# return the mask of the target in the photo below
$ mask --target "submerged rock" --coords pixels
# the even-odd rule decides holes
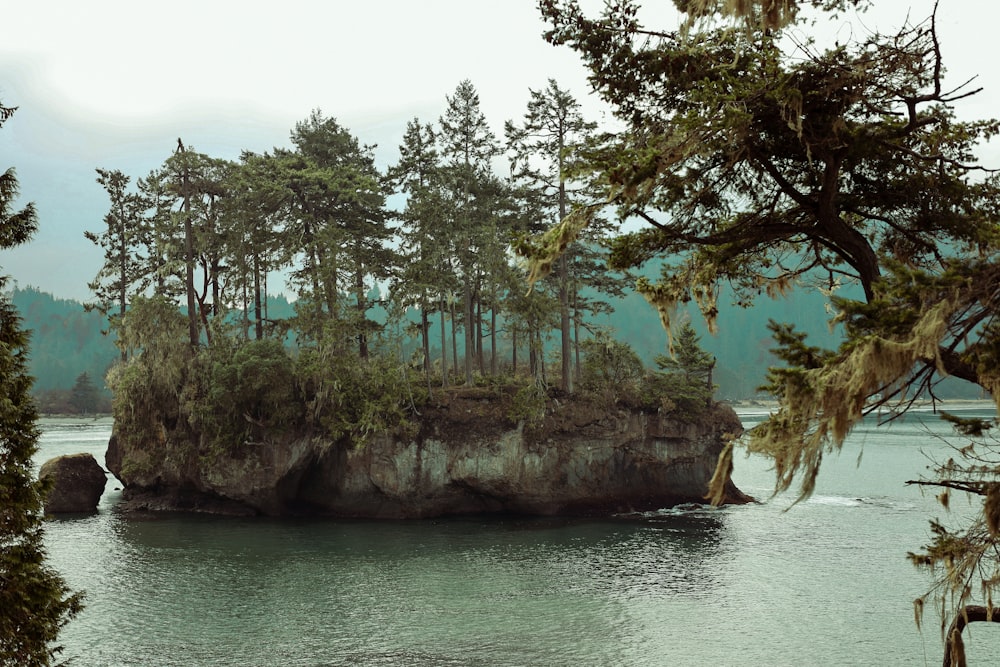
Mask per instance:
[[[364,518],[409,518],[490,513],[545,515],[600,515],[657,509],[703,500],[726,435],[741,433],[741,423],[729,406],[716,405],[696,424],[638,411],[566,410],[546,418],[544,427],[531,429],[490,413],[488,406],[468,402],[423,408],[417,434],[405,437],[387,434],[372,438],[362,445],[330,442],[314,436],[276,437],[265,442],[243,444],[229,453],[207,453],[161,428],[155,442],[113,435],[106,458],[110,469],[125,485],[126,508],[282,515],[306,514]],[[748,499],[732,486],[729,501],[744,502]]]
[[[86,513],[96,511],[98,503],[106,485],[107,479],[105,471],[90,453],[81,453],[53,458],[45,462],[40,468],[39,479],[51,479],[51,487],[45,499],[44,507],[46,514],[67,513]]]

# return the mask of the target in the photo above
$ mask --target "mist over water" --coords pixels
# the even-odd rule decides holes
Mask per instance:
[[[795,496],[769,497],[774,480],[765,460],[737,456],[735,481],[765,503],[716,509],[694,505],[608,520],[486,518],[404,522],[248,519],[171,515],[126,520],[114,510],[120,484],[111,479],[97,516],[51,520],[45,528],[49,558],[73,587],[87,590],[86,609],[60,637],[75,665],[851,665],[940,665],[941,645],[935,612],[928,610],[922,633],[914,625],[912,602],[931,582],[904,557],[929,539],[928,518],[946,516],[931,495],[903,483],[921,475],[932,457],[947,455],[947,445],[934,436],[947,431],[929,414],[925,425],[913,417],[886,428],[868,424],[854,433],[842,454],[827,457],[814,496],[788,509]],[[112,422],[105,420],[44,420],[39,462],[60,454],[91,450],[101,463]],[[975,625],[966,630],[970,666],[1000,661],[1000,628]],[[761,416],[744,415],[748,425]]]

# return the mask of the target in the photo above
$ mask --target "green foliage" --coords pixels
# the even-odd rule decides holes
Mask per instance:
[[[419,326],[424,370],[429,372],[432,366],[430,338],[430,317],[436,305],[443,301],[442,295],[452,293],[458,286],[451,260],[451,239],[448,227],[450,219],[450,198],[446,188],[446,171],[441,161],[437,146],[438,136],[431,124],[422,124],[415,118],[408,123],[400,148],[400,161],[387,172],[387,178],[396,190],[407,197],[405,209],[398,215],[402,225],[399,231],[401,268],[392,284],[392,298],[399,304],[418,304],[421,321]]]
[[[540,425],[545,416],[548,397],[544,389],[536,382],[532,381],[517,390],[513,398],[508,417],[515,422],[523,421],[527,429],[532,429]]]
[[[327,436],[335,441],[345,438],[356,444],[362,444],[370,436],[392,432],[411,433],[413,426],[408,418],[427,400],[427,390],[418,377],[409,375],[406,364],[395,363],[391,358],[380,355],[365,362],[349,355],[337,354],[335,350],[321,346],[301,350],[296,361],[295,372],[305,399],[307,422],[321,427]]]
[[[582,388],[601,397],[610,403],[615,403],[620,401],[633,402],[637,400],[644,373],[643,363],[629,344],[612,339],[606,332],[599,332],[595,337],[580,344],[583,352],[582,371]]]
[[[648,375],[644,384],[645,404],[658,402],[663,410],[684,421],[696,422],[711,406],[715,387],[712,382],[712,374],[715,364],[715,358],[699,346],[699,337],[689,322],[684,324],[673,343],[673,356],[661,355],[656,358],[656,365],[659,370]]]
[[[480,262],[480,258],[493,258],[501,249],[497,246],[496,202],[492,201],[496,183],[491,176],[490,160],[500,152],[496,139],[480,107],[479,95],[471,81],[467,79],[459,83],[453,95],[446,96],[447,107],[440,119],[439,145],[446,170],[447,191],[452,202],[450,236],[461,288],[465,359],[464,368],[466,385],[472,386],[477,344],[474,336],[475,296],[484,268]]]
[[[42,507],[43,484],[34,478],[32,458],[37,449],[38,429],[36,425],[37,414],[29,393],[31,380],[26,371],[27,336],[20,328],[20,320],[7,298],[0,301],[0,383],[5,389],[0,405],[0,546],[0,665],[49,664],[61,649],[55,645],[60,628],[82,610],[82,593],[72,593],[58,574],[45,564]]]
[[[49,665],[62,649],[56,643],[60,629],[82,610],[82,593],[72,593],[60,575],[46,564],[43,536],[43,484],[35,479],[32,458],[36,452],[39,433],[36,407],[30,395],[32,380],[27,371],[28,337],[9,298],[0,298],[0,386],[4,387],[0,401],[0,666]],[[12,169],[0,175],[0,250],[25,242],[37,227],[33,206],[15,210],[12,205],[18,194],[18,185]],[[15,110],[0,105],[0,126]],[[0,278],[0,292],[7,280]]]
[[[192,363],[193,353],[188,343],[186,318],[169,299],[163,297],[141,298],[135,299],[122,321],[118,334],[118,342],[128,353],[128,361],[112,367],[107,376],[107,383],[114,395],[112,408],[117,432],[153,443],[162,441],[161,423],[176,424],[184,415],[181,410],[181,396],[194,368]]]
[[[151,203],[140,194],[128,191],[130,178],[118,170],[97,169],[97,182],[105,188],[110,200],[110,209],[104,219],[106,229],[101,233],[85,232],[85,237],[104,251],[105,261],[94,280],[88,285],[97,299],[86,306],[87,310],[96,310],[109,319],[112,324],[124,314],[127,304],[134,292],[141,292],[150,284],[150,278],[143,265],[140,249],[144,243],[148,245],[149,228],[141,214]]]
[[[123,321],[121,340],[133,351],[128,362],[116,366],[108,376],[115,393],[114,412],[117,433],[155,446],[167,438],[200,444],[202,455],[234,454],[248,443],[260,443],[281,434],[308,434],[318,429],[328,439],[358,442],[379,433],[410,429],[407,417],[426,400],[426,389],[421,386],[421,378],[385,354],[365,361],[345,351],[350,339],[332,322],[318,344],[308,344],[293,353],[275,339],[244,340],[227,328],[216,327],[212,345],[192,351],[187,344],[184,316],[164,298],[136,299]]]
[[[385,196],[381,177],[374,164],[373,147],[363,145],[343,126],[316,110],[306,120],[296,124],[291,137],[296,148],[295,152],[275,152],[280,164],[278,174],[292,215],[286,216],[285,247],[289,256],[302,256],[303,262],[291,273],[292,283],[299,289],[299,298],[311,303],[314,322],[311,329],[299,331],[301,335],[314,336],[324,333],[324,321],[344,318],[352,311],[350,320],[355,326],[359,357],[368,355],[367,341],[371,332],[380,328],[365,316],[371,305],[367,297],[373,279],[388,278],[387,269],[398,262],[387,243],[390,233],[384,208]]]
[[[74,385],[71,391],[70,401],[73,406],[79,413],[90,414],[96,412],[100,399],[97,387],[96,387],[88,374],[85,372],[78,376]]]
[[[183,362],[190,354],[187,343],[186,318],[171,300],[162,296],[138,297],[122,319],[117,345],[129,352],[130,357],[137,352],[142,352],[150,366],[172,364],[161,372],[169,373],[171,377],[176,377]]]
[[[742,24],[751,32],[755,30],[767,31],[780,29],[794,22],[797,14],[802,8],[812,6],[832,10],[842,11],[850,7],[865,7],[871,0],[677,0],[673,1],[678,10],[688,15],[684,29],[689,30],[700,21],[710,18],[717,13],[729,18],[738,24]]]
[[[980,500],[973,506],[981,506],[982,510],[970,515],[964,513],[951,517],[951,521],[934,520],[930,522],[932,538],[920,551],[907,553],[914,565],[931,573],[936,580],[932,588],[915,601],[918,623],[926,602],[935,596],[940,605],[942,634],[946,626],[950,609],[959,610],[978,601],[986,602],[987,614],[996,614],[993,597],[1000,584],[996,553],[1000,539],[1000,463],[1000,441],[987,432],[997,424],[997,420],[970,420],[943,414],[944,419],[953,425],[965,445],[955,448],[954,456],[943,462],[937,462],[928,476],[908,483],[942,489],[937,498],[946,511],[951,507],[952,494],[962,494]]]
[[[551,220],[564,220],[582,191],[586,192],[590,184],[586,179],[572,180],[574,156],[580,153],[579,147],[588,142],[596,131],[596,123],[585,121],[578,102],[551,78],[545,90],[531,90],[526,114],[521,126],[508,121],[505,125],[508,147],[511,152],[511,170],[514,180],[523,182],[545,217]],[[561,349],[562,390],[573,393],[571,302],[578,303],[577,294],[589,278],[581,268],[587,249],[585,244],[566,245],[561,255],[556,272],[550,275],[555,278],[554,292],[558,295],[560,315],[559,322]]]
[[[232,451],[249,441],[259,441],[269,435],[302,429],[303,423],[303,400],[298,392],[293,360],[279,341],[267,339],[246,342],[240,345],[220,344],[200,351],[193,363],[197,371],[192,374],[184,391],[183,413],[189,414],[189,426],[201,435],[207,446],[214,451]]]
[[[584,355],[582,363],[582,389],[600,398],[601,402],[608,405],[619,403],[647,410],[657,410],[682,421],[697,422],[711,407],[715,388],[711,381],[715,362],[714,357],[700,348],[698,336],[690,324],[686,324],[679,333],[674,348],[674,356],[661,355],[656,358],[657,371],[647,372],[641,360],[629,344],[613,339],[606,332],[599,332],[596,336],[581,343]]]
[[[956,104],[974,94],[965,75],[949,83],[935,15],[888,34],[849,29],[823,31],[837,40],[812,39],[807,18],[796,14],[798,5],[820,11],[824,22],[838,20],[837,10],[869,3],[846,0],[776,3],[695,0],[679,3],[693,18],[681,31],[655,31],[640,25],[637,3],[627,0],[606,3],[601,17],[590,18],[576,1],[545,0],[539,6],[550,27],[547,40],[577,49],[591,71],[590,82],[627,127],[588,154],[607,184],[604,201],[649,223],[613,243],[612,267],[633,268],[653,259],[663,260],[662,276],[638,284],[668,326],[678,307],[695,302],[713,331],[723,284],[741,305],[751,305],[760,294],[778,298],[802,283],[821,287],[828,296],[846,282],[863,292],[857,300],[829,298],[829,307],[843,325],[844,342],[831,351],[813,347],[789,326],[773,326],[785,367],[771,372],[769,388],[780,400],[779,410],[749,434],[748,448],[774,457],[778,491],[801,479],[801,496],[811,494],[823,455],[840,447],[848,433],[868,411],[886,405],[905,411],[917,395],[933,396],[942,375],[963,379],[1000,399],[1000,333],[995,285],[1000,284],[1000,235],[996,224],[1000,177],[976,161],[981,145],[1000,133],[1000,120],[961,120]],[[946,568],[941,591],[961,605],[977,577],[989,610],[998,585],[998,535],[1000,486],[961,483],[956,488],[983,496],[983,516],[967,531],[940,533],[930,552]],[[547,268],[559,250],[557,240],[576,230],[555,230],[546,246],[534,248],[535,267]],[[957,471],[971,476],[996,474],[997,451]],[[952,489],[955,471],[945,465],[935,483]],[[716,13],[747,19],[743,31]],[[726,476],[717,476],[713,492],[719,492]]]
[[[965,418],[942,411],[940,417],[951,424],[959,435],[977,438],[981,438],[985,436],[987,431],[991,429],[996,425],[994,420],[990,420],[979,418]]]

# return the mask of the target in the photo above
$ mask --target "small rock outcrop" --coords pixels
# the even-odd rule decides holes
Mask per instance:
[[[46,514],[69,513],[87,513],[94,512],[106,486],[107,478],[104,470],[90,453],[83,453],[56,457],[45,462],[40,468],[39,479],[51,479],[51,487],[45,499],[44,506]]]
[[[363,518],[422,518],[447,515],[503,513],[535,515],[601,515],[650,510],[703,501],[725,439],[742,431],[740,421],[727,405],[716,405],[695,424],[658,414],[625,409],[599,411],[582,404],[554,412],[541,428],[532,429],[490,412],[490,402],[454,399],[446,406],[424,408],[417,433],[376,435],[362,445],[327,441],[310,434],[289,435],[214,453],[160,424],[152,438],[114,434],[106,458],[109,468],[124,484],[125,510],[181,510],[228,514],[315,515]],[[729,502],[747,502],[747,498],[732,486]]]

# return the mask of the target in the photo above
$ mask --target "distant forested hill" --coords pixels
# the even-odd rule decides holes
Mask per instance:
[[[31,333],[29,371],[35,379],[33,393],[37,396],[52,392],[70,392],[81,374],[86,373],[101,392],[108,394],[103,380],[107,372],[120,355],[113,334],[105,335],[101,331],[107,328],[107,320],[99,312],[87,312],[80,301],[60,298],[32,287],[13,289],[10,294],[14,304]],[[294,315],[294,308],[283,295],[268,298],[269,315],[274,318],[285,318]]]
[[[759,298],[752,309],[735,307],[725,295],[719,298],[718,333],[714,336],[708,333],[704,318],[692,303],[685,314],[678,314],[674,320],[687,316],[700,337],[700,346],[718,358],[714,379],[718,387],[717,398],[733,400],[753,398],[764,381],[768,367],[781,364],[770,352],[773,342],[767,326],[769,320],[794,324],[797,330],[808,333],[808,344],[826,348],[837,348],[842,337],[839,329],[831,329],[830,324],[833,314],[826,311],[826,297],[816,291],[797,290],[779,299]],[[666,337],[657,313],[640,295],[634,293],[614,304],[615,312],[607,316],[603,324],[614,329],[618,339],[629,342],[647,365],[652,365],[655,356],[666,352]],[[982,399],[980,387],[955,378],[946,378],[936,388],[938,398]],[[851,296],[845,289],[843,296]]]
[[[738,399],[753,397],[764,379],[767,368],[776,362],[769,351],[772,343],[767,326],[768,319],[795,323],[799,329],[808,332],[811,344],[833,348],[839,336],[830,330],[823,295],[801,291],[773,301],[762,298],[752,310],[734,307],[724,298],[720,299],[719,334],[708,334],[702,317],[692,305],[687,315],[701,338],[701,346],[718,358],[715,378],[719,398]],[[30,369],[35,379],[35,393],[58,392],[68,393],[80,375],[86,372],[97,387],[104,391],[104,375],[118,357],[113,337],[100,333],[106,322],[97,312],[87,313],[79,301],[61,299],[30,287],[12,291],[13,301],[32,333]],[[631,345],[647,365],[653,366],[655,356],[666,353],[666,336],[655,311],[641,296],[633,293],[623,299],[613,301],[614,312],[599,319],[598,324],[613,330],[616,338]],[[293,306],[281,295],[269,299],[269,314],[276,319],[293,315]],[[976,389],[957,381],[942,388],[943,397],[975,398]]]
[[[703,317],[693,304],[679,314],[674,319],[688,318],[700,337],[700,346],[718,359],[713,381],[719,386],[718,397],[728,399],[752,398],[764,380],[767,369],[778,361],[769,353],[773,343],[767,325],[769,320],[795,323],[797,328],[809,333],[809,343],[824,347],[836,347],[839,335],[829,329],[831,315],[825,311],[825,297],[815,292],[798,291],[778,300],[760,299],[752,309],[737,308],[725,296],[719,299],[718,333],[714,336],[708,332]],[[652,365],[655,356],[666,353],[667,338],[655,309],[640,295],[634,293],[613,303],[615,310],[601,323],[616,330],[616,337],[630,344],[647,365]]]
[[[69,391],[82,373],[87,373],[98,388],[105,393],[104,378],[109,368],[120,357],[113,334],[105,335],[101,331],[107,328],[107,320],[99,312],[87,312],[80,301],[59,298],[31,287],[15,289],[10,293],[14,304],[31,333],[29,370],[35,379],[34,390],[35,395],[53,391]],[[269,298],[268,306],[270,317],[291,317],[294,307],[281,295]]]
[[[35,379],[34,390],[36,394],[56,390],[71,390],[81,373],[87,373],[97,387],[104,391],[104,375],[118,356],[113,337],[100,333],[107,322],[98,312],[86,312],[81,302],[59,298],[30,287],[12,290],[12,300],[31,333],[29,370]]]

